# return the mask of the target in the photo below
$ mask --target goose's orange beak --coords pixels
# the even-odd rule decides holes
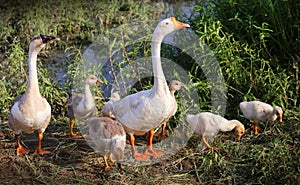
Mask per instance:
[[[174,29],[177,30],[184,28],[188,28],[191,26],[189,24],[183,23],[176,20],[175,17],[170,17],[170,18],[173,23],[175,27]]]
[[[282,122],[282,115],[279,115],[279,120],[281,124]]]
[[[237,141],[239,141],[243,135],[244,134],[238,134],[236,137]]]
[[[96,83],[99,84],[103,83],[103,81],[99,79],[97,79]]]

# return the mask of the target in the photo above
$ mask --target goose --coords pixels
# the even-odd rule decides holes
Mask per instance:
[[[120,96],[118,92],[115,92],[111,94],[111,97],[109,101],[105,103],[101,111],[103,116],[114,118],[116,117],[114,117],[113,108],[113,103],[119,100],[120,100]]]
[[[161,127],[161,131],[160,136],[161,139],[164,139],[165,135],[165,130],[167,122],[171,116],[174,116],[177,111],[178,107],[177,102],[175,96],[175,92],[183,88],[186,88],[186,86],[179,81],[177,80],[172,80],[169,86],[169,88],[172,98],[172,111],[170,113],[169,118],[168,116],[167,120],[163,121],[163,123]]]
[[[85,119],[96,114],[96,109],[95,105],[94,98],[90,90],[90,86],[91,84],[102,83],[102,81],[96,77],[97,76],[91,74],[87,76],[84,82],[84,94],[80,94],[80,93],[72,95],[72,96],[69,100],[67,106],[67,114],[69,118],[69,129],[70,127],[69,133],[71,137],[76,137],[77,135],[73,133],[74,122],[75,118],[79,120]]]
[[[152,149],[152,141],[154,133],[154,128],[160,126],[162,122],[168,118],[172,109],[173,104],[172,101],[173,98],[169,90],[162,68],[160,54],[161,42],[166,35],[176,30],[190,27],[189,25],[178,21],[173,17],[171,17],[161,21],[157,26],[152,37],[152,63],[154,79],[154,84],[152,89],[142,91],[126,96],[118,101],[114,102],[112,105],[115,118],[122,124],[126,132],[130,136],[129,139],[133,158],[137,160],[149,160],[149,154],[156,158],[164,153],[161,151],[156,151]],[[145,133],[149,133],[147,148],[143,155],[137,152],[134,145],[135,139],[134,135],[144,135]]]
[[[34,36],[30,42],[28,55],[28,59],[29,73],[28,82],[25,94],[18,97],[14,100],[8,118],[9,126],[14,132],[17,139],[17,149],[16,151],[17,155],[29,154],[29,150],[21,145],[20,137],[22,132],[30,134],[37,130],[38,132],[38,142],[36,150],[35,149],[34,154],[46,154],[51,152],[44,149],[43,151],[41,142],[43,138],[43,134],[47,127],[50,121],[51,115],[51,107],[45,98],[40,94],[38,82],[37,71],[37,57],[39,53],[44,46],[52,41],[56,40],[56,37],[41,34]]]
[[[251,101],[249,102],[241,102],[239,105],[240,108],[245,118],[249,120],[254,122],[251,127],[253,130],[255,135],[258,135],[259,130],[261,130],[256,124],[260,123],[258,122],[275,121],[278,117],[281,124],[282,120],[282,116],[283,112],[281,107],[277,106],[272,107],[272,106],[266,103],[259,101]]]
[[[204,144],[202,150],[208,149],[212,148],[208,142],[212,139],[217,135],[219,131],[226,132],[235,129],[236,135],[236,140],[240,140],[245,131],[244,125],[240,122],[237,120],[228,120],[223,117],[219,115],[208,112],[203,112],[195,115],[191,114],[186,115],[186,120],[191,128],[195,134],[199,136],[203,144]]]
[[[104,160],[105,166],[105,170],[109,170],[113,169],[109,165],[107,161],[108,157],[107,158],[107,153],[109,153],[109,158],[114,164],[114,159],[116,160],[120,168],[120,162],[122,159],[124,154],[124,150],[126,145],[126,134],[124,130],[122,125],[119,122],[108,117],[92,117],[87,120],[87,124],[89,128],[89,133],[93,143],[95,144],[96,148],[102,156]]]

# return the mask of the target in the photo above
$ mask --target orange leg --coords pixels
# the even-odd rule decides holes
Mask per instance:
[[[201,136],[201,140],[203,141],[207,148],[208,149],[212,148],[211,147],[208,143],[207,139],[203,136]]]
[[[165,131],[166,125],[166,121],[164,121],[161,128],[162,129],[160,134],[160,138],[162,141],[165,137]]]
[[[137,160],[149,160],[148,156],[146,155],[141,154],[137,152],[134,145],[135,139],[134,135],[132,135],[134,134],[130,135],[130,143],[132,151],[133,158]]]
[[[209,145],[206,137],[205,136],[201,136],[202,141],[203,141],[207,148],[204,150],[206,151],[212,148],[213,148],[214,152],[216,152],[220,149],[216,147],[214,147],[214,148]]]
[[[74,125],[75,124],[74,119],[70,119],[70,121],[69,125],[70,129],[69,134],[70,132],[70,137],[76,137],[77,135],[73,133],[73,129]]]
[[[115,163],[115,160],[111,152],[110,151],[109,160],[113,163]]]
[[[29,150],[22,146],[20,142],[20,135],[16,135],[17,137],[17,155],[19,155],[28,154],[29,152]]]
[[[261,129],[261,128],[257,126],[257,125],[253,123],[251,127],[253,129],[254,133],[254,135],[258,135],[258,133]]]
[[[103,156],[103,158],[105,165],[105,170],[108,171],[112,169],[113,168],[109,166],[107,161],[107,157],[105,153]]]
[[[51,152],[47,150],[43,150],[41,147],[41,142],[43,138],[43,133],[40,133],[39,131],[38,136],[38,144],[37,148],[33,154],[47,154]]]
[[[152,147],[152,142],[154,134],[154,129],[150,130],[147,134],[149,134],[148,141],[148,146],[146,152],[145,150],[145,154],[147,154],[153,156],[155,158],[160,156],[164,154],[164,152],[156,150],[153,150]]]

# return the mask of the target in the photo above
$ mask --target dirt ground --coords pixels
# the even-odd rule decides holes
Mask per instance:
[[[37,143],[37,137],[36,133],[32,134],[22,134],[22,139],[23,145],[27,147],[31,151],[29,155],[20,156],[16,156],[15,152],[16,146],[16,140],[12,131],[8,126],[2,125],[2,128],[0,132],[0,149],[2,154],[0,158],[1,165],[0,170],[0,177],[1,183],[8,184],[32,184],[49,183],[49,180],[56,183],[56,180],[61,180],[66,183],[68,182],[68,177],[72,177],[74,174],[74,169],[79,171],[82,170],[80,174],[85,176],[87,180],[91,173],[86,173],[96,170],[100,170],[101,166],[99,165],[95,165],[96,168],[91,168],[91,166],[85,166],[85,163],[89,160],[95,160],[99,157],[86,143],[84,139],[79,139],[75,140],[67,137],[67,134],[63,135],[60,131],[61,127],[55,126],[49,126],[44,135],[44,138],[42,144],[44,149],[48,149],[52,153],[43,156],[37,155],[32,155]],[[47,177],[48,182],[43,182],[44,177]],[[43,177],[40,180],[39,177]]]
[[[68,137],[68,124],[60,125],[49,125],[44,135],[44,138],[42,143],[43,149],[50,150],[52,154],[40,155],[33,155],[37,142],[37,134],[22,134],[21,138],[23,145],[30,149],[30,155],[16,156],[16,140],[12,131],[5,123],[0,124],[0,149],[1,153],[0,160],[0,184],[154,184],[177,183],[192,184],[196,183],[195,177],[186,172],[193,168],[193,164],[187,160],[182,160],[178,161],[171,158],[163,162],[141,167],[135,166],[126,166],[122,165],[122,169],[119,169],[116,164],[112,166],[113,170],[105,172],[102,158],[88,145],[85,139],[76,139]],[[185,174],[179,179],[179,172]],[[142,142],[144,138],[139,138]]]

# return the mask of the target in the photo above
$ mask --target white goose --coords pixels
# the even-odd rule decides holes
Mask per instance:
[[[152,61],[154,77],[154,85],[152,89],[129,95],[120,100],[113,103],[113,111],[117,120],[124,126],[125,130],[130,137],[130,142],[132,149],[132,155],[137,160],[148,160],[148,153],[156,157],[163,154],[162,152],[152,150],[152,141],[154,133],[154,128],[160,126],[162,122],[168,118],[172,109],[172,100],[173,98],[169,90],[163,71],[161,64],[160,54],[161,42],[166,35],[176,30],[189,27],[189,25],[178,21],[173,17],[171,17],[161,21],[157,26],[153,34],[152,41]],[[143,154],[139,154],[136,150],[134,145],[135,135],[142,135],[149,132],[148,146],[146,152]]]
[[[279,119],[279,121],[282,122],[282,116],[283,112],[281,107],[277,106],[272,107],[272,106],[266,103],[258,101],[251,101],[249,102],[241,102],[239,105],[240,108],[245,118],[250,120],[254,122],[251,127],[252,127],[253,130],[255,135],[257,135],[260,129],[256,124],[260,122],[273,121],[275,121],[278,117]]]
[[[120,168],[120,162],[122,159],[124,154],[124,150],[126,145],[126,134],[124,130],[122,125],[117,121],[107,117],[92,117],[87,120],[87,123],[89,127],[89,133],[92,140],[100,154],[103,158],[105,163],[105,170],[111,170],[112,168],[108,165],[107,158],[107,153],[109,153],[109,157],[110,161],[114,162],[114,158],[116,160]]]
[[[16,135],[17,139],[17,155],[28,154],[29,150],[22,146],[20,140],[20,136],[22,132],[29,133],[33,133],[36,129],[38,132],[38,144],[34,154],[43,154],[50,153],[50,151],[44,150],[41,147],[41,142],[43,138],[43,134],[48,125],[50,121],[51,115],[51,108],[49,104],[45,98],[40,95],[39,89],[36,64],[37,62],[37,56],[41,49],[48,43],[56,39],[54,37],[40,34],[33,37],[30,43],[29,50],[29,56],[28,60],[29,70],[29,75],[27,87],[25,94],[20,96],[14,100],[8,119],[9,125],[14,131]]]
[[[211,148],[210,143],[209,145],[209,140],[213,139],[218,133],[220,131],[225,132],[230,131],[235,128],[236,134],[236,140],[240,140],[245,131],[244,125],[237,120],[228,120],[221,116],[208,112],[203,112],[195,115],[190,114],[186,116],[186,119],[191,128],[195,134],[199,136],[203,143],[204,144],[202,150]]]
[[[186,86],[179,81],[177,80],[172,80],[169,86],[169,88],[172,98],[172,111],[171,111],[169,116],[166,121],[165,119],[164,121],[161,128],[160,138],[163,139],[164,139],[165,135],[165,129],[167,122],[172,115],[173,117],[176,113],[178,108],[177,102],[175,96],[175,92],[183,88],[186,88]]]
[[[71,137],[73,137],[77,136],[77,135],[73,133],[74,122],[75,118],[79,120],[85,119],[91,116],[94,116],[96,112],[95,101],[94,103],[94,98],[90,90],[90,85],[92,84],[101,83],[103,82],[94,75],[88,75],[85,80],[84,85],[84,94],[74,94],[73,93],[72,98],[69,99],[67,109],[68,107],[68,113],[67,113],[70,120],[69,127],[70,127],[70,131],[69,132]]]

